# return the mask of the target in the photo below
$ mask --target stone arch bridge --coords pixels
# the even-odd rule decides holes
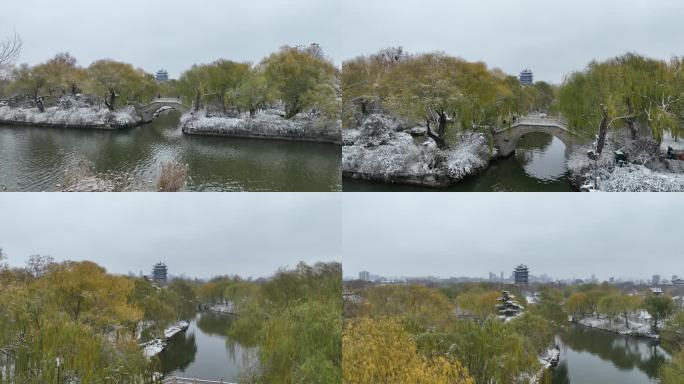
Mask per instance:
[[[145,105],[137,106],[136,111],[142,119],[143,123],[149,123],[156,117],[158,112],[163,108],[167,109],[170,108],[178,111],[182,113],[190,111],[190,107],[183,104],[179,99],[175,98],[158,98],[153,100],[149,103]]]
[[[567,121],[561,117],[545,117],[541,115],[535,115],[520,118],[509,127],[501,130],[495,130],[493,133],[494,144],[498,151],[498,157],[507,157],[513,154],[521,137],[528,133],[539,132],[549,134],[561,140],[569,150],[575,144],[584,139],[569,130]]]

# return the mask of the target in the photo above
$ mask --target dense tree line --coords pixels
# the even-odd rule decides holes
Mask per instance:
[[[154,76],[129,64],[111,60],[99,60],[86,67],[79,66],[76,59],[68,53],[60,53],[46,62],[32,66],[24,64],[10,69],[7,84],[3,85],[1,97],[25,96],[42,112],[48,105],[54,105],[63,96],[81,94],[94,98],[111,110],[128,104],[145,103],[156,96],[179,97],[184,103],[194,106],[195,110],[212,109],[211,114],[228,115],[232,112],[248,112],[253,117],[259,110],[272,107],[282,108],[287,118],[291,118],[302,112],[322,113],[334,119],[337,115],[337,70],[333,63],[325,57],[319,45],[313,44],[306,47],[294,47],[286,46],[265,58],[258,64],[240,63],[224,59],[220,59],[208,64],[199,64],[182,73],[179,79],[161,83],[155,81]]]
[[[341,77],[345,126],[355,126],[365,115],[375,112],[382,112],[406,118],[417,123],[423,123],[429,128],[428,133],[441,147],[448,146],[449,134],[448,127],[453,125],[461,129],[480,128],[486,126],[504,127],[515,116],[524,115],[531,111],[550,111],[554,95],[554,88],[547,83],[539,82],[530,87],[522,86],[515,76],[508,75],[498,69],[489,69],[483,62],[470,62],[441,53],[431,53],[411,55],[398,48],[390,48],[369,56],[363,56],[343,62]]]
[[[195,305],[193,289],[188,282],[176,281],[166,289],[160,289],[144,279],[112,275],[96,264],[88,261],[55,263],[50,257],[31,256],[26,268],[10,269],[3,265],[0,275],[0,324],[0,382],[63,382],[100,383],[104,382],[135,383],[151,382],[154,367],[143,355],[138,343],[137,334],[140,325],[153,336],[159,336],[165,327],[181,318]]]
[[[311,110],[322,112],[332,116],[336,115],[336,99],[335,80],[337,75],[335,66],[324,57],[317,43],[307,47],[284,47],[264,59],[256,65],[248,63],[239,63],[227,60],[219,60],[209,64],[196,65],[182,74],[177,84],[177,88],[184,99],[193,103],[196,110],[208,104],[215,107],[222,114],[227,114],[229,109],[238,112],[249,112],[252,117],[260,109],[280,104],[285,111],[287,118],[291,118],[299,113]]]
[[[68,53],[60,53],[51,59],[43,63],[32,66],[23,64],[13,69],[10,76],[10,82],[5,92],[9,95],[22,96],[28,97],[41,112],[47,105],[56,103],[59,98],[66,95],[86,94],[98,99],[112,111],[121,105],[145,102],[154,96],[160,90],[153,76],[140,69],[136,69],[132,65],[112,60],[98,60],[86,68],[79,66],[76,59]]]
[[[523,377],[528,377],[541,369],[537,358],[550,344],[553,336],[551,323],[541,315],[531,311],[507,323],[497,318],[496,306],[500,291],[474,286],[456,290],[431,288],[419,285],[393,285],[389,286],[375,286],[356,290],[356,299],[345,301],[344,356],[343,374],[345,382],[356,383],[372,382],[471,383],[515,383]],[[404,347],[399,350],[384,343],[384,336]],[[468,316],[462,317],[456,316],[456,308]],[[375,363],[367,365],[367,360]]]
[[[654,295],[649,292],[625,293],[616,286],[592,284],[566,286],[540,285],[533,304],[528,304],[518,287],[487,283],[427,287],[420,285],[394,285],[366,286],[351,284],[346,288],[355,294],[344,302],[344,355],[343,375],[345,382],[355,383],[374,382],[514,383],[538,373],[541,368],[537,359],[553,342],[554,335],[568,325],[570,316],[578,319],[599,317],[612,322],[632,321],[641,310],[650,313],[652,326],[665,338],[681,343],[684,339],[684,312],[677,309],[669,295]],[[499,316],[497,305],[503,289],[510,289],[525,308],[524,313],[504,322]],[[664,383],[670,384],[682,369],[682,353],[670,363],[664,366],[661,373]]]
[[[237,314],[228,333],[230,339],[245,345],[258,346],[259,366],[244,381],[259,383],[311,383],[334,384],[341,383],[342,326],[341,267],[340,263],[319,263],[312,265],[300,263],[294,270],[279,270],[273,277],[251,289],[238,288],[234,290],[228,289],[228,294],[233,296]]]
[[[10,268],[3,263],[4,255],[0,250],[0,342],[0,382],[152,383],[153,373],[158,370],[156,359],[149,360],[144,357],[140,346],[141,330],[150,338],[161,337],[165,328],[181,319],[189,320],[195,316],[199,305],[232,304],[234,319],[228,323],[230,340],[248,346],[258,346],[258,362],[253,371],[245,373],[244,382],[267,383],[341,383],[341,265],[337,263],[300,264],[293,270],[281,269],[271,278],[252,281],[237,277],[217,277],[207,282],[174,279],[166,286],[160,287],[143,278],[112,275],[96,264],[88,261],[55,263],[50,257],[31,256],[25,268]]]

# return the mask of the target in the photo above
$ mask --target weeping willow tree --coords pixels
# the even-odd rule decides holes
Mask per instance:
[[[245,345],[258,347],[258,365],[249,380],[259,383],[313,383],[336,384],[341,383],[341,340],[342,336],[341,267],[340,263],[319,263],[312,266],[301,263],[293,270],[281,270],[264,284],[255,285],[258,289],[247,289],[243,285],[237,294],[239,298],[236,302],[237,316],[228,333],[230,339]]]
[[[181,307],[176,288],[159,290],[142,280],[108,274],[105,269],[91,262],[74,262],[54,263],[51,259],[33,257],[27,268],[16,269],[0,268],[0,340],[0,383],[151,383],[154,365],[144,357],[136,337],[136,329],[139,324],[152,324],[158,331],[177,319],[177,313]]]
[[[668,62],[648,58],[630,53],[601,62],[591,62],[586,70],[569,75],[559,89],[559,104],[561,112],[570,122],[572,129],[586,133],[594,133],[603,113],[602,106],[605,106],[609,120],[609,124],[612,129],[628,129],[633,140],[643,135],[650,137],[659,144],[667,132],[675,138],[681,137],[684,120],[684,66],[681,58],[675,58]]]
[[[535,110],[549,112],[554,96],[554,88],[542,82],[530,87],[522,86],[516,77],[508,75],[498,69],[491,69],[481,62],[470,62],[438,52],[410,55],[399,48],[390,48],[370,56],[363,56],[344,62],[341,73],[341,86],[343,94],[343,114],[346,126],[352,126],[371,113],[380,112],[402,117],[417,123],[423,122],[428,128],[428,135],[441,147],[449,146],[449,132],[453,127],[467,129],[489,126],[502,126],[514,116],[519,116]]]

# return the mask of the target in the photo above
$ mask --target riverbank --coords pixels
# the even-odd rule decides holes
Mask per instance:
[[[189,327],[190,323],[186,321],[179,321],[178,323],[164,330],[164,336],[161,338],[157,338],[140,345],[143,347],[143,352],[146,357],[151,358],[162,352],[166,347],[170,339],[182,332],[186,331]]]
[[[42,112],[37,108],[11,108],[7,106],[0,107],[0,125],[48,128],[66,128],[100,130],[115,130],[133,127],[141,124],[141,120],[134,108],[129,106],[117,111],[111,111],[106,108],[75,106],[67,105],[48,107]]]
[[[342,167],[343,176],[349,178],[436,188],[447,187],[455,184],[486,169],[492,157],[488,140],[483,134],[472,132],[462,133],[448,149],[439,149],[432,139],[426,137],[426,127],[409,127],[405,121],[387,115],[375,114],[367,117],[358,128],[343,130]]]
[[[606,318],[601,318],[591,317],[578,320],[574,318],[572,322],[588,328],[596,329],[621,335],[647,338],[656,340],[660,339],[659,334],[653,332],[648,313],[642,312],[636,316],[629,318],[628,324],[626,324],[624,318],[620,318],[611,320]]]
[[[610,134],[600,159],[595,162],[588,157],[587,152],[592,149],[588,146],[576,148],[570,155],[567,164],[573,186],[579,191],[624,192],[684,192],[684,161],[667,159],[662,149],[654,149],[655,144],[646,139],[632,141]],[[627,154],[627,161],[617,165],[615,152]],[[596,177],[599,181],[596,187]]]
[[[339,121],[334,121],[324,117],[310,115],[301,113],[290,119],[284,118],[279,111],[263,111],[252,117],[234,117],[206,116],[206,112],[202,111],[196,113],[186,113],[181,118],[182,133],[190,135],[219,136],[226,137],[311,142],[341,145],[341,130]]]
[[[203,305],[203,309],[210,312],[218,314],[225,314],[232,315],[236,313],[234,304],[231,302],[227,302],[227,303],[207,305]]]

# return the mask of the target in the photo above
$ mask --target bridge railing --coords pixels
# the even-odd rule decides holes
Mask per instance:
[[[222,380],[224,379],[212,380],[205,380],[193,378],[171,377],[169,378],[165,378],[162,382],[162,384],[237,384],[235,383]]]
[[[517,119],[513,124],[514,125],[530,124],[541,125],[558,125],[564,127],[568,127],[568,120],[560,116],[551,116],[547,117],[535,116],[526,116]]]

